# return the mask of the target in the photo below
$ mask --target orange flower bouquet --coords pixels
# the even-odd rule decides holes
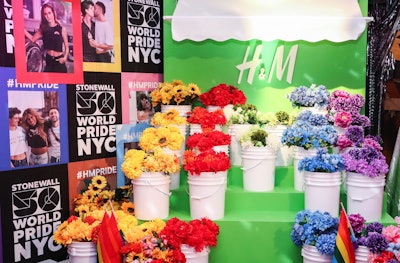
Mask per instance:
[[[215,111],[211,112],[207,111],[208,110],[202,107],[195,107],[190,115],[187,120],[189,124],[199,124],[204,132],[208,132],[214,130],[216,125],[225,125],[227,121],[227,120],[222,109],[219,109]]]

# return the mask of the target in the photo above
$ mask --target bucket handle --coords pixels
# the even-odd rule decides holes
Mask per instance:
[[[379,190],[377,193],[373,193],[373,194],[369,196],[364,198],[359,198],[353,197],[347,192],[349,191],[346,191],[346,195],[350,197],[353,201],[365,201],[371,199],[376,196],[376,195],[381,193]]]
[[[217,190],[208,195],[200,197],[198,196],[191,196],[189,192],[187,190],[188,196],[189,194],[190,198],[194,199],[198,199],[199,200],[208,198],[214,195],[219,191],[221,187],[225,187],[226,183],[226,179],[224,177],[222,181],[222,183],[221,181],[219,188],[218,186]]]
[[[162,190],[156,187],[155,185],[151,184],[150,180],[146,180],[146,184],[147,184],[159,192],[167,196],[171,196],[172,193],[170,192],[165,192]]]
[[[247,171],[257,167],[258,166],[263,162],[261,161],[260,161],[256,164],[250,167],[248,167],[244,168],[243,166],[243,162],[242,160],[241,170],[243,171]]]
[[[306,178],[303,178],[302,192],[303,191],[304,193],[306,186]],[[341,176],[340,185],[343,185],[344,184],[346,180],[345,176]],[[346,193],[347,195],[347,192]]]

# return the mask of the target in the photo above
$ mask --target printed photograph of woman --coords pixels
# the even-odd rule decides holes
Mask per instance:
[[[42,40],[42,47],[45,51],[45,61],[44,72],[54,72],[67,73],[67,69],[66,62],[68,61],[69,49],[67,31],[66,27],[62,26],[58,20],[54,7],[47,3],[42,5],[41,10],[41,17],[39,29],[32,35],[26,28],[24,31],[25,35],[28,40],[35,43],[40,39]],[[28,72],[30,68],[31,68],[28,60]]]

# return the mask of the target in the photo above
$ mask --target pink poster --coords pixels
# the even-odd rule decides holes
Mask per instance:
[[[36,0],[29,5],[22,1],[12,1],[13,12],[15,48],[19,52],[15,52],[15,62],[17,79],[21,83],[57,83],[69,84],[70,83],[83,83],[82,60],[82,40],[80,10],[80,0],[52,0],[44,2],[40,6]]]
[[[125,124],[148,123],[155,111],[158,111],[152,107],[151,102],[150,92],[158,86],[163,80],[163,74],[155,73],[121,73],[122,99],[122,123]]]

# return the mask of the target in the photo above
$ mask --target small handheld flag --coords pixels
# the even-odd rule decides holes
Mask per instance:
[[[355,263],[355,249],[353,243],[353,239],[355,239],[354,233],[352,229],[343,205],[342,205],[339,222],[338,230],[332,263]]]
[[[113,212],[109,215],[107,211],[105,211],[103,219],[100,226],[100,229],[97,243],[97,247],[99,263],[122,263],[122,256],[120,252],[120,248],[121,248],[123,244],[122,239],[120,232],[118,228],[117,222]]]

